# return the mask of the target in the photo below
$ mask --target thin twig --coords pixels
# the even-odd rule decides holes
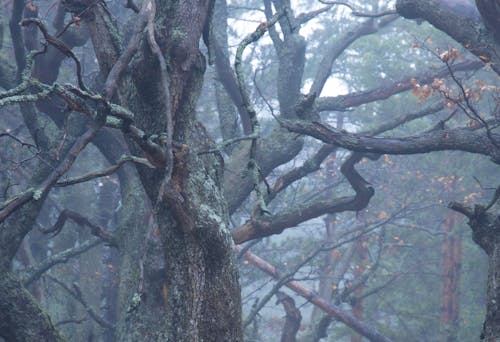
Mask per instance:
[[[318,0],[320,3],[328,5],[342,5],[347,7],[351,10],[353,15],[360,17],[365,17],[376,18],[389,15],[397,14],[397,10],[389,10],[376,13],[367,13],[356,10],[352,5],[346,2],[338,1]]]
[[[141,164],[146,166],[150,168],[155,168],[147,159],[134,156],[122,156],[117,162],[116,164],[104,169],[96,171],[80,176],[69,178],[59,181],[54,185],[57,187],[63,187],[67,186],[81,183],[86,182],[93,179],[104,177],[110,175],[114,173],[123,165],[128,162],[133,162]]]
[[[102,327],[106,329],[112,329],[110,330],[116,329],[114,325],[98,315],[95,312],[88,304],[84,298],[81,290],[79,286],[76,282],[72,284],[73,289],[69,288],[66,284],[51,276],[45,275],[46,278],[54,282],[63,288],[67,293],[81,304],[85,309],[91,318],[98,324]]]
[[[40,19],[34,18],[26,18],[21,21],[21,25],[26,26],[30,24],[34,24],[38,26],[44,37],[47,43],[53,46],[65,55],[73,59],[76,65],[76,69],[78,84],[81,89],[85,91],[88,91],[83,81],[80,61],[67,45],[62,41],[56,37],[49,34],[47,29]]]

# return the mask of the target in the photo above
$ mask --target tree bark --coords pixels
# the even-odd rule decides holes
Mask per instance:
[[[468,225],[471,227],[473,240],[485,251],[488,256],[489,264],[487,286],[487,301],[486,316],[481,335],[481,340],[489,342],[497,341],[500,337],[500,233],[500,213],[498,210],[494,213],[488,211],[489,207],[493,205],[493,203],[486,207],[477,204],[473,209],[452,201],[450,208],[467,216],[469,219]],[[500,187],[496,192],[500,194]]]
[[[443,279],[440,320],[441,333],[440,342],[452,342],[457,341],[457,337],[459,320],[459,290],[460,280],[461,258],[461,241],[460,237],[455,235],[455,213],[449,213],[446,218],[443,228],[445,235],[442,245],[442,275]]]
[[[64,341],[62,337],[54,327],[48,315],[44,312],[25,288],[21,284],[19,280],[9,271],[4,271],[0,273],[0,303],[0,337],[2,337],[7,341],[29,341],[52,342]]]
[[[135,177],[120,177],[123,208],[120,221],[125,223],[118,233],[121,254],[119,308],[116,339],[120,341],[152,340],[157,341],[242,341],[241,303],[237,269],[232,251],[233,243],[227,226],[228,213],[222,193],[223,163],[220,155],[199,153],[215,148],[204,129],[195,119],[195,109],[205,70],[205,60],[197,48],[213,3],[209,1],[166,1],[148,2],[151,11],[156,3],[153,38],[145,36],[140,43],[131,74],[125,75],[120,87],[129,82],[132,86],[127,89],[119,88],[118,92],[121,103],[128,102],[134,111],[136,124],[149,134],[159,134],[172,129],[172,139],[183,149],[175,152],[172,165],[154,169],[138,168],[140,184]],[[96,18],[89,21],[90,32],[102,74],[107,75],[119,55],[113,47],[117,39],[112,20],[106,12],[97,5],[92,14]],[[161,57],[168,66],[167,81],[158,70],[163,68]],[[153,51],[151,39],[156,39],[161,51]],[[131,142],[129,146],[134,153],[143,153]],[[166,171],[170,166],[172,170],[171,178]],[[128,170],[128,176],[133,176],[134,170]]]

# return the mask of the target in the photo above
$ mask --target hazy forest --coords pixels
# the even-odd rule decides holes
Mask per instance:
[[[266,341],[411,342],[500,341],[500,0],[346,0],[0,0],[0,342],[23,341],[144,341],[199,342]]]

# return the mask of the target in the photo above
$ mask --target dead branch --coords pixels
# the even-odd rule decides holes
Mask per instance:
[[[39,200],[45,197],[49,191],[59,179],[63,175],[69,170],[80,153],[94,137],[97,133],[100,127],[99,125],[92,124],[75,142],[68,152],[65,157],[48,177],[36,188],[31,188],[22,193],[17,195],[0,205],[0,223],[21,207],[32,200]]]
[[[386,81],[379,87],[364,91],[354,92],[349,94],[330,97],[319,97],[316,101],[318,111],[345,111],[351,108],[376,101],[386,99],[396,94],[412,89],[415,80],[420,84],[429,84],[433,82],[435,78],[441,78],[449,75],[448,69],[444,67],[435,71],[408,76],[394,81]],[[453,72],[476,70],[483,67],[483,63],[479,61],[466,60],[452,66]]]
[[[379,138],[367,135],[347,132],[336,128],[324,123],[299,120],[294,120],[278,119],[281,125],[293,132],[308,135],[318,139],[326,143],[332,144],[353,151],[378,153],[383,154],[414,154],[431,152],[436,151],[457,150],[489,156],[495,163],[500,164],[500,149],[494,145],[500,144],[500,136],[497,134],[491,134],[497,144],[492,144],[491,140],[485,133],[485,129],[475,129],[467,127],[444,129],[439,131],[425,132],[417,135],[405,137],[389,137]]]

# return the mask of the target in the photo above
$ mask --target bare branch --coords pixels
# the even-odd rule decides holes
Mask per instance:
[[[246,88],[242,66],[242,56],[246,47],[260,39],[270,27],[274,25],[285,13],[280,13],[275,15],[267,22],[260,24],[254,32],[246,37],[239,45],[236,54],[234,64],[240,92],[244,107],[249,115],[251,124],[251,134],[255,136],[259,136],[260,126],[257,117],[257,113],[251,104],[248,92]],[[257,197],[258,207],[260,211],[260,214],[268,213],[264,199],[259,185],[260,183],[260,173],[256,158],[257,148],[257,138],[253,138],[251,144],[248,165],[248,169],[251,173],[253,177],[253,187]]]
[[[266,200],[268,203],[274,199],[278,193],[282,191],[295,182],[308,174],[316,171],[320,169],[322,163],[326,157],[335,151],[337,147],[333,145],[325,144],[312,156],[300,166],[291,170],[277,179],[270,193],[266,196]],[[395,128],[413,120],[418,119],[437,112],[444,108],[445,102],[439,102],[435,104],[418,111],[400,116],[392,120],[386,122],[374,129],[365,132],[362,134],[377,135]]]
[[[318,111],[345,111],[350,108],[359,106],[363,104],[370,103],[379,100],[386,99],[396,94],[409,90],[413,88],[413,83],[416,79],[419,84],[428,84],[432,83],[434,79],[444,77],[449,75],[449,71],[445,66],[437,71],[433,72],[405,77],[395,81],[387,81],[379,87],[366,91],[354,92],[349,94],[332,97],[319,97],[316,102]],[[483,67],[483,63],[476,61],[464,61],[459,63],[454,64],[452,68],[454,72],[463,71],[476,70]]]
[[[106,229],[92,222],[84,216],[78,213],[68,209],[64,209],[60,214],[56,222],[52,227],[41,231],[46,234],[50,233],[54,236],[58,235],[64,227],[65,223],[69,219],[81,226],[86,226],[90,228],[91,234],[101,239],[111,246],[118,247],[118,244],[116,238],[106,231]]]
[[[332,144],[352,151],[378,153],[383,154],[414,154],[431,152],[436,151],[457,150],[485,155],[489,156],[495,163],[500,164],[500,149],[495,145],[500,143],[500,136],[497,134],[491,134],[496,143],[493,144],[485,133],[485,129],[457,128],[428,132],[417,135],[399,138],[395,137],[389,137],[379,138],[361,134],[351,133],[336,128],[324,123],[296,120],[278,119],[281,125],[293,132],[309,135],[318,139],[326,143]]]
[[[73,59],[76,65],[76,71],[78,83],[79,86],[82,90],[87,91],[87,89],[83,82],[81,66],[80,61],[67,45],[62,41],[56,37],[49,34],[47,29],[43,23],[39,19],[33,18],[26,18],[21,21],[21,26],[26,26],[32,24],[36,24],[39,28],[43,35],[47,43],[53,46],[60,51],[65,55]]]
[[[257,219],[251,219],[241,226],[232,231],[232,235],[236,245],[253,239],[281,233],[284,229],[295,226],[302,222],[327,213],[332,213],[346,211],[358,211],[364,209],[374,194],[374,190],[359,174],[354,168],[354,165],[362,159],[364,155],[355,153],[344,162],[341,171],[347,179],[356,193],[354,196],[348,196],[325,200],[320,200],[290,208],[284,212]]]
[[[173,115],[170,100],[169,79],[166,60],[155,38],[154,23],[156,12],[156,4],[155,0],[146,0],[147,26],[147,36],[149,45],[153,53],[157,59],[160,66],[160,75],[161,85],[165,102],[166,133],[164,142],[165,150],[165,158],[164,175],[159,190],[157,200],[155,204],[155,209],[156,211],[162,199],[165,195],[170,182],[173,170],[174,159],[172,147],[173,139]]]
[[[68,152],[65,157],[54,170],[36,189],[32,188],[21,194],[17,195],[13,198],[8,200],[0,205],[0,223],[2,222],[14,212],[24,205],[32,200],[39,200],[45,197],[49,191],[59,179],[59,178],[69,170],[80,153],[94,137],[97,133],[100,127],[99,125],[92,124],[75,142]]]
[[[49,275],[45,275],[46,278],[54,282],[63,288],[66,292],[83,306],[91,318],[98,324],[102,327],[106,329],[114,329],[115,326],[98,315],[95,312],[88,304],[84,298],[81,290],[79,286],[76,282],[72,284],[73,289],[57,279]]]
[[[22,282],[25,287],[38,280],[43,274],[54,266],[58,264],[65,263],[71,259],[84,253],[94,247],[102,243],[102,239],[97,238],[93,238],[79,244],[78,246],[67,249],[63,251],[50,256],[37,265],[31,266],[24,271],[20,277]]]
[[[396,8],[399,14],[404,17],[410,19],[422,19],[427,21],[438,29],[444,32],[461,44],[468,50],[479,58],[485,65],[489,65],[496,73],[500,75],[500,46],[493,30],[490,30],[483,26],[477,8],[474,3],[462,1],[455,6],[453,1],[423,0],[396,0]]]
[[[21,145],[22,147],[26,147],[30,148],[37,149],[37,148],[34,144],[26,142],[17,137],[13,134],[8,131],[0,131],[0,138],[5,137],[7,137],[15,141]]]
[[[117,60],[110,71],[105,82],[105,92],[107,100],[111,100],[116,92],[120,78],[134,55],[137,52],[139,44],[143,36],[144,32],[143,32],[148,20],[148,12],[146,9],[147,1],[143,1],[140,12],[132,0],[128,0],[126,7],[131,8],[139,13],[136,19],[136,23],[134,27],[134,31],[132,36],[128,43],[127,47]]]
[[[384,16],[397,14],[396,10],[389,10],[381,12],[375,13],[366,13],[356,10],[353,6],[346,2],[339,1],[319,0],[318,1],[320,2],[331,6],[334,5],[342,5],[348,7],[352,12],[353,16],[375,18]]]
[[[297,24],[301,25],[313,19],[319,15],[331,9],[332,6],[326,6],[316,10],[299,14],[296,18]]]
[[[134,156],[122,156],[116,164],[104,169],[89,173],[81,176],[69,178],[59,181],[54,185],[57,187],[63,187],[76,184],[82,183],[94,179],[110,175],[114,173],[123,165],[128,162],[133,162],[141,164],[146,166],[150,168],[155,168],[147,159],[141,158]]]
[[[295,281],[289,281],[284,285],[299,295],[318,307],[326,313],[332,316],[354,330],[367,338],[373,342],[390,342],[391,340],[387,337],[382,335],[376,328],[361,321],[349,313],[332,304],[320,297],[313,291]],[[248,250],[244,256],[245,259],[275,279],[280,279],[281,273],[276,268],[257,256]],[[235,251],[239,251],[241,247],[237,246]]]
[[[357,25],[354,30],[350,30],[337,39],[332,42],[323,58],[319,64],[314,80],[309,93],[319,96],[328,78],[329,78],[334,61],[355,41],[364,36],[376,33],[379,29],[384,27],[399,17],[393,16],[388,20],[382,21],[376,26],[373,19],[367,20]]]

